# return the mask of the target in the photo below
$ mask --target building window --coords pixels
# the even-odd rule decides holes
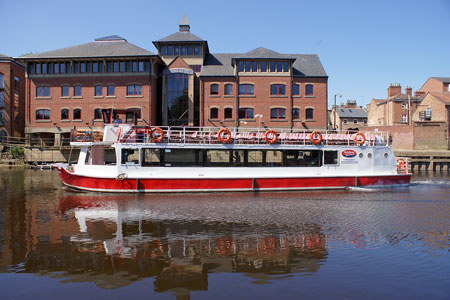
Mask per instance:
[[[216,95],[220,94],[218,92],[219,87],[218,89],[218,84],[211,84],[210,90],[210,94],[212,95]]]
[[[50,87],[46,86],[39,86],[37,87],[36,88],[36,96],[39,97],[50,97]]]
[[[180,53],[179,50],[180,52],[179,45],[175,45],[174,48],[174,55],[176,56],[180,54]]]
[[[343,124],[348,124],[348,120],[346,119],[344,119],[343,122]]]
[[[127,95],[130,96],[136,96],[141,95],[141,91],[142,87],[141,85],[136,84],[134,85],[128,85],[127,88]]]
[[[276,62],[274,61],[270,61],[270,72],[276,72]]]
[[[61,89],[61,97],[69,97],[69,86],[62,86]]]
[[[289,72],[289,63],[288,61],[284,61],[283,64],[283,71],[285,72]]]
[[[73,119],[76,120],[81,120],[81,109],[74,109],[73,112]]]
[[[102,96],[102,86],[100,85],[96,85],[95,88],[95,96]]]
[[[306,111],[306,120],[313,120],[314,118],[314,109],[310,108],[307,108]]]
[[[254,86],[251,84],[240,84],[239,87],[239,95],[254,95]]]
[[[218,108],[211,108],[210,111],[210,119],[218,119],[218,110],[219,112]]]
[[[271,95],[285,95],[285,85],[281,84],[272,84],[271,87]]]
[[[173,54],[173,45],[168,45],[167,48],[167,55],[172,56]]]
[[[194,44],[194,55],[196,56],[200,55],[200,45],[196,44],[195,46]]]
[[[4,106],[3,99],[3,93],[4,92],[0,91],[0,107],[3,107]]]
[[[201,65],[190,65],[191,69],[195,72],[197,73],[201,71]]]
[[[115,85],[108,85],[107,88],[107,96],[114,96],[115,94]]]
[[[15,76],[14,79],[14,90],[16,94],[18,94],[20,89],[20,80],[19,78]]]
[[[254,117],[254,109],[252,108],[240,108],[239,111],[239,119],[253,119]]]
[[[292,95],[295,96],[299,96],[300,94],[300,86],[297,84],[293,84],[292,87]]]
[[[239,61],[238,64],[238,70],[239,72],[243,72],[244,70],[244,62],[243,61]]]
[[[224,119],[232,119],[232,110],[233,112],[232,108],[225,108],[224,111]]]
[[[300,118],[300,109],[298,108],[293,108],[292,111],[292,119],[295,120],[299,120]]]
[[[61,112],[61,120],[68,120],[69,118],[69,110],[67,109],[62,109]]]
[[[138,63],[137,61],[133,61],[132,64],[132,72],[138,72]]]
[[[308,96],[313,96],[314,92],[313,85],[309,84],[305,86],[305,95]]]
[[[167,53],[167,49],[166,45],[162,45],[160,49],[161,56],[165,56]]]
[[[97,108],[95,109],[94,110],[94,119],[97,120],[102,119],[102,109],[98,108]]]
[[[4,87],[3,79],[3,75],[1,73],[0,76],[0,89],[3,89]]]
[[[407,115],[406,114],[402,114],[401,117],[401,123],[407,123]]]
[[[267,72],[267,62],[265,61],[261,61],[260,64],[261,72]]]
[[[180,46],[181,54],[182,55],[186,55],[186,45],[182,45]]]
[[[189,99],[188,95],[189,87],[188,83],[189,75],[182,73],[174,73],[167,76],[168,84],[167,97],[168,101],[167,105],[168,113],[168,125],[187,125],[188,121]]]
[[[285,111],[286,113],[286,109],[282,108],[274,108],[272,109],[271,110],[271,119],[284,119],[286,118]]]
[[[354,124],[358,124],[358,120],[356,119],[353,120]]]
[[[0,109],[0,124],[4,125],[2,124],[4,124],[3,115],[3,111],[4,110]],[[2,133],[5,131],[1,131]],[[1,139],[0,142],[2,142]]]
[[[36,110],[36,120],[50,120],[50,110],[46,109],[40,109]]]
[[[232,84],[225,84],[224,89],[224,94],[227,95],[231,95],[233,94],[233,90],[232,86],[233,88]]]
[[[404,109],[408,109],[408,107],[407,103],[401,103],[401,108]]]
[[[81,89],[81,85],[75,85],[74,88],[74,96],[77,97],[78,97],[82,96]]]

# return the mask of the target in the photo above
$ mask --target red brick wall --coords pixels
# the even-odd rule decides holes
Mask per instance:
[[[152,100],[150,94],[154,95],[156,91],[151,92],[152,88],[151,83],[156,85],[156,81],[153,77],[152,81],[147,75],[123,76],[107,76],[71,77],[54,77],[34,76],[30,78],[29,93],[29,116],[28,121],[30,127],[54,127],[54,123],[59,127],[87,126],[84,123],[90,123],[94,116],[94,108],[141,108],[141,117],[150,123],[151,121],[150,115]],[[142,84],[142,95],[138,96],[127,96],[127,84]],[[36,109],[50,109],[50,120],[36,121]],[[50,97],[36,97],[36,87],[41,85],[46,86],[50,86]],[[69,108],[69,121],[61,121],[61,109]],[[115,84],[115,96],[111,97],[107,96],[107,85]],[[81,121],[73,120],[73,109],[81,108]],[[69,97],[61,97],[61,87],[65,85],[69,86]],[[82,85],[81,97],[74,97],[74,85]],[[102,85],[103,96],[95,96],[95,85]],[[103,126],[103,122],[95,122],[95,126]]]
[[[446,133],[446,122],[418,122],[414,123],[415,143],[414,150],[448,150],[448,143]]]
[[[391,134],[393,139],[392,148],[396,150],[414,150],[414,135],[412,126],[404,125],[399,126],[379,126],[365,127],[369,131],[375,131],[375,130],[387,132]]]
[[[203,118],[205,121],[204,126],[222,127],[225,126],[238,126],[237,114],[238,110],[236,106],[237,101],[240,108],[248,107],[254,109],[254,115],[259,114],[263,115],[263,119],[246,119],[247,124],[240,124],[241,127],[258,127],[261,120],[261,127],[273,128],[282,127],[286,128],[293,127],[305,129],[312,128],[325,129],[327,125],[327,78],[306,78],[298,79],[296,78],[292,81],[300,85],[300,96],[291,96],[291,78],[287,76],[240,76],[237,83],[233,77],[226,78],[222,77],[201,77],[203,89]],[[271,96],[269,87],[273,84],[283,84],[287,87],[285,95],[279,96]],[[254,95],[238,95],[238,84],[253,84],[254,86]],[[271,108],[282,108],[286,109],[286,119],[280,120],[271,119]],[[209,120],[210,109],[216,106],[219,110],[219,118],[215,120]],[[233,107],[233,118],[230,120],[224,120],[224,111],[225,107]],[[300,108],[300,120],[293,121],[291,112],[293,107]],[[224,87],[226,83],[233,83],[233,95],[224,95]],[[315,87],[313,96],[305,96],[305,88],[306,84],[311,84]],[[307,108],[314,108],[314,118],[307,121],[305,112]],[[211,95],[210,89],[212,84],[219,84],[219,95]]]

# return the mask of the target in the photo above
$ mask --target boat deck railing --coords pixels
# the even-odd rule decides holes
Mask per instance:
[[[262,128],[224,128],[202,127],[169,127],[137,126],[126,124],[113,124],[105,126],[104,131],[72,130],[71,142],[104,142],[137,143],[194,144],[235,144],[239,145],[254,144],[303,145],[342,145],[373,146],[384,146],[389,144],[389,137],[387,132],[375,131],[356,132],[342,131],[297,130],[296,129],[276,128],[272,129]]]

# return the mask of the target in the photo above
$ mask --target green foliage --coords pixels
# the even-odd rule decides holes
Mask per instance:
[[[24,154],[25,150],[23,146],[11,146],[9,150],[10,156],[12,159],[21,158],[25,155]]]

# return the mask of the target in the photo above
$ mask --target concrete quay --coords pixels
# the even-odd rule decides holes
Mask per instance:
[[[398,157],[405,157],[409,158],[410,166],[412,172],[430,171],[431,172],[450,172],[450,150],[394,150],[395,155]]]

